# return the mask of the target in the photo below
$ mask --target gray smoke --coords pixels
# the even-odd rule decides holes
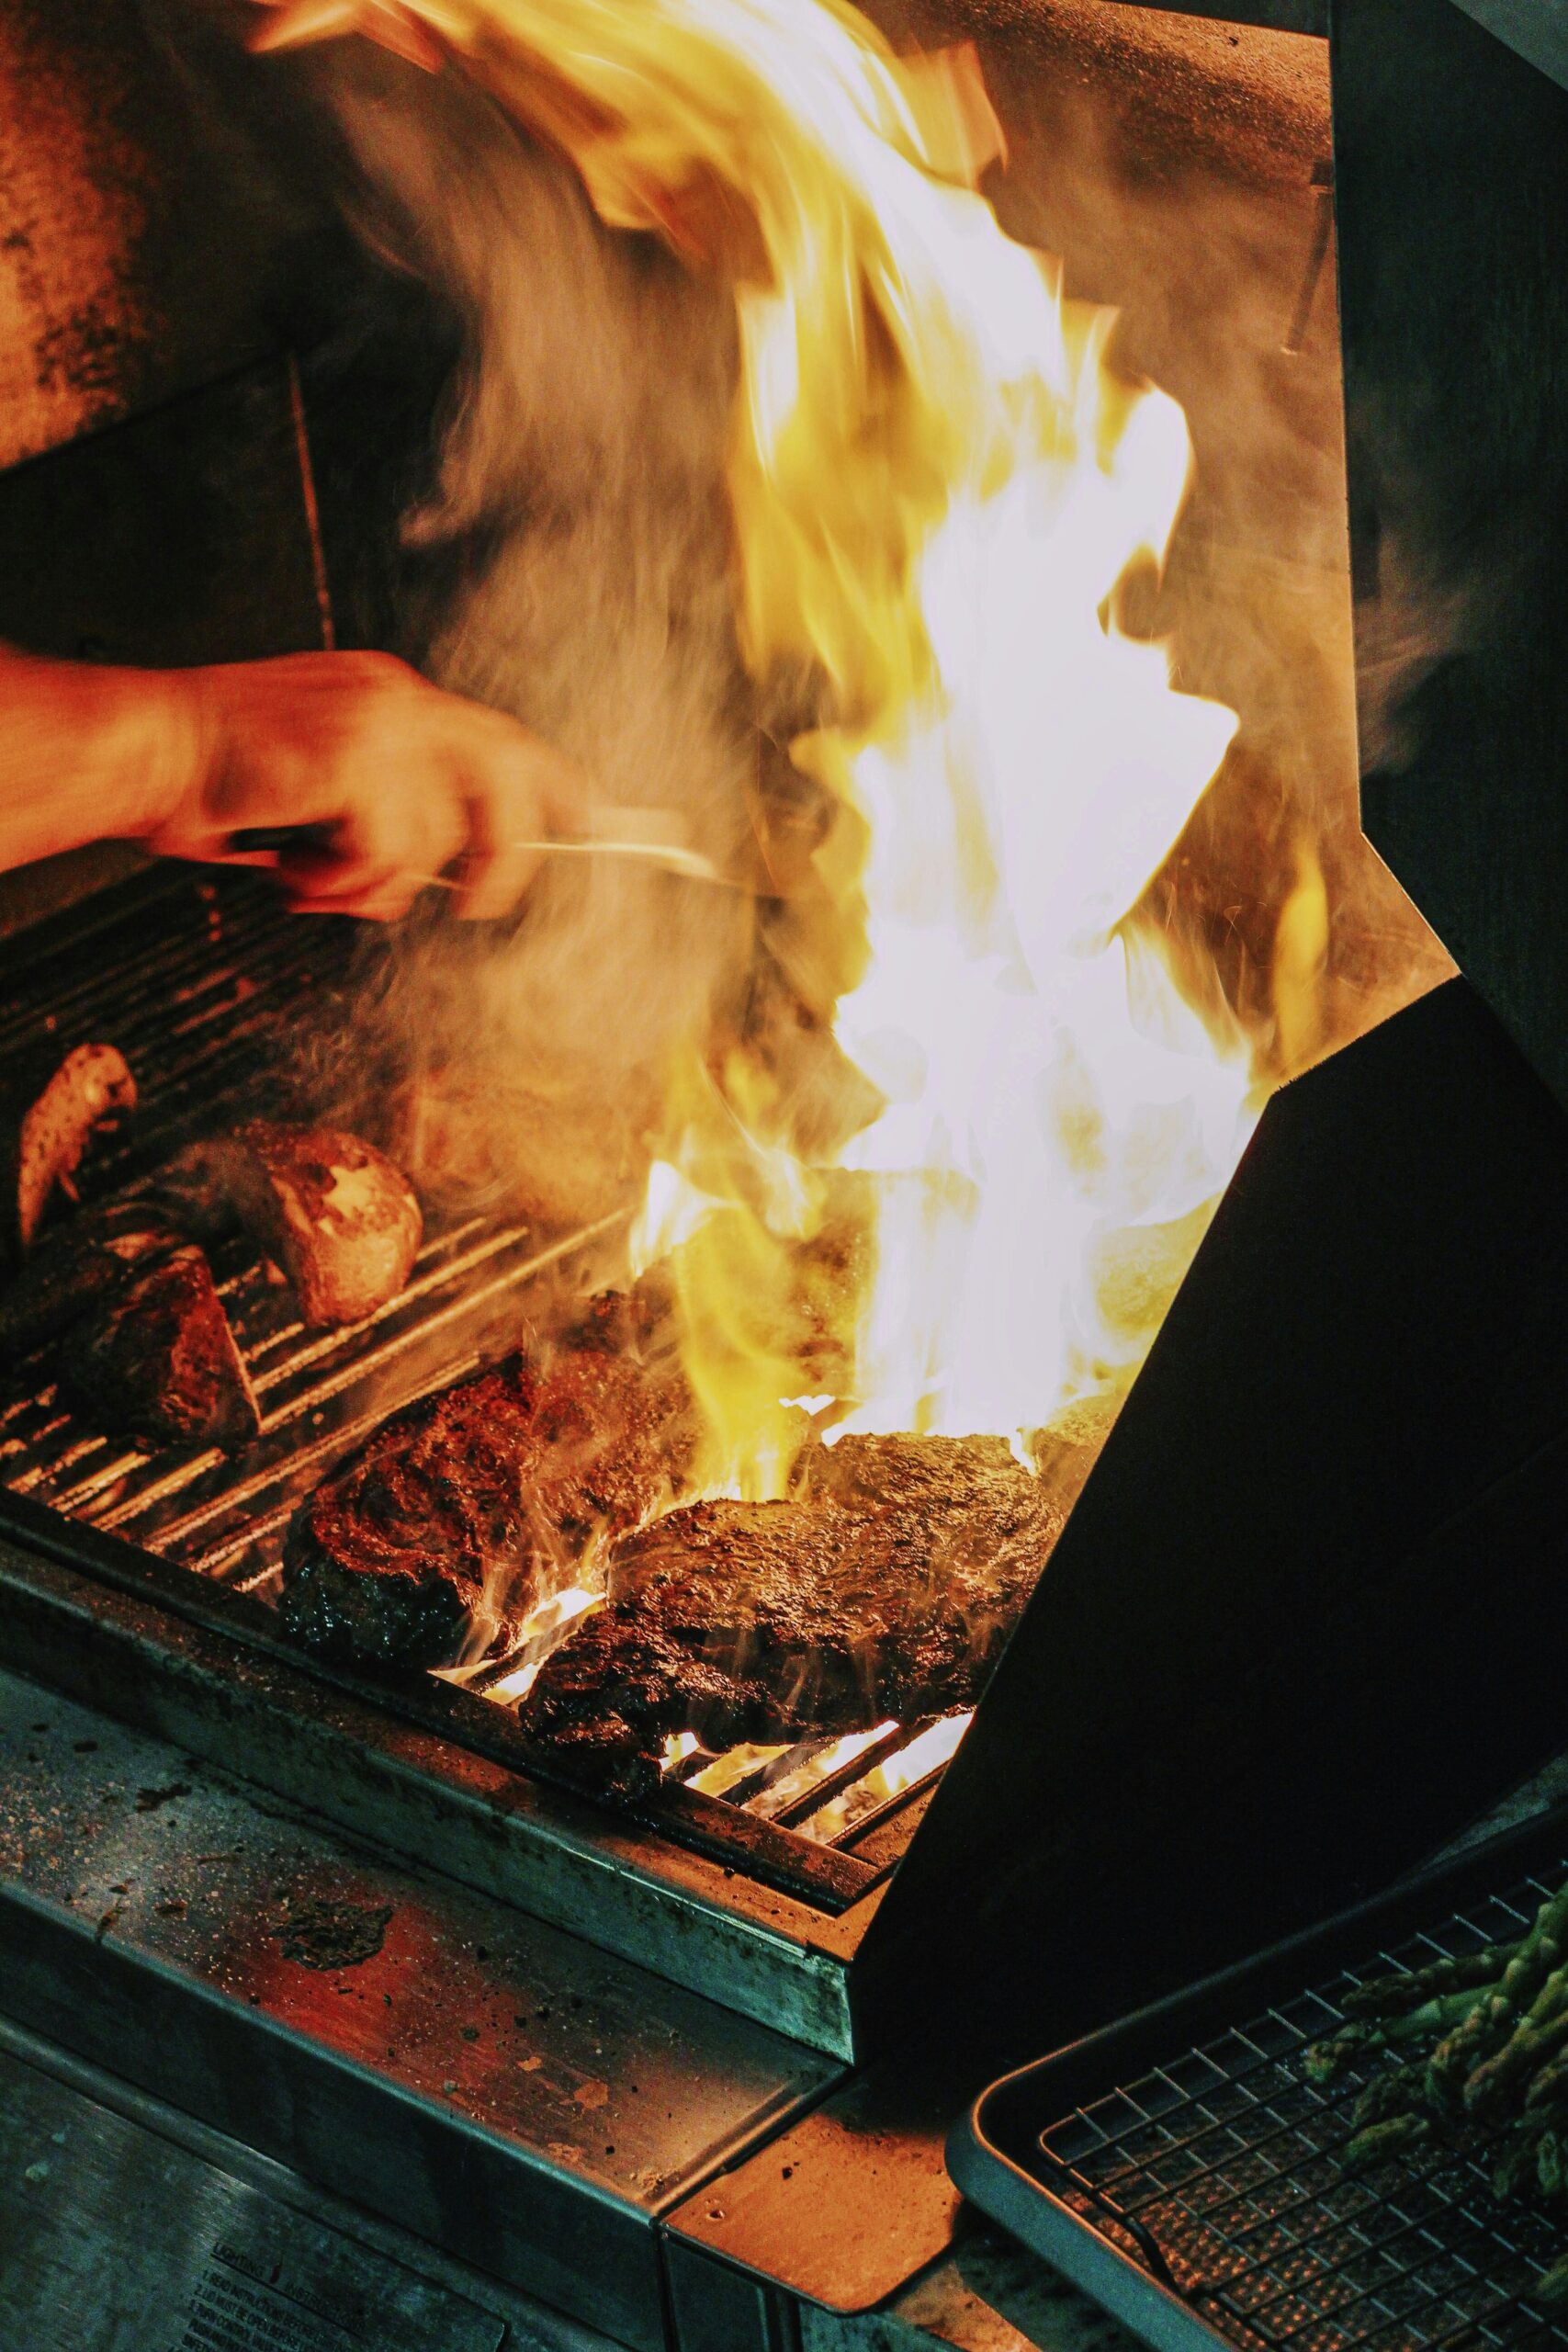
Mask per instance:
[[[317,91],[343,130],[360,175],[355,225],[383,258],[434,288],[462,322],[465,353],[444,415],[437,492],[403,518],[406,541],[424,550],[479,534],[489,552],[446,605],[425,665],[441,684],[514,714],[581,763],[606,807],[652,812],[643,822],[733,870],[744,837],[757,740],[733,631],[722,458],[737,368],[732,296],[724,285],[687,274],[654,239],[606,230],[568,165],[532,144],[458,76],[426,76],[361,43],[333,43],[309,61]],[[636,1184],[644,1134],[672,1055],[739,995],[750,956],[751,903],[739,894],[607,858],[547,864],[514,936],[477,938],[451,923],[412,925],[387,979],[358,1009],[355,1045],[360,1068],[400,1071],[402,1145],[416,1179],[438,1198],[509,1195],[558,1221],[593,1214]]]

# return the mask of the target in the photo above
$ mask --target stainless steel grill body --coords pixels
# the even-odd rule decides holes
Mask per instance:
[[[224,1626],[280,1660],[294,1717],[311,1713],[310,1690],[355,1683],[288,1649],[273,1628],[282,1534],[292,1507],[337,1457],[391,1411],[522,1340],[549,1283],[586,1289],[614,1274],[619,1218],[562,1235],[471,1216],[431,1226],[409,1285],[388,1307],[360,1324],[322,1334],[300,1326],[288,1293],[242,1242],[214,1252],[214,1273],[263,1407],[262,1436],[242,1453],[146,1447],[95,1430],[59,1399],[45,1360],[9,1369],[0,1396],[0,1521],[78,1561],[86,1557],[66,1528],[118,1539],[93,1548],[87,1565],[136,1589],[153,1559],[164,1565],[157,1589],[199,1623]],[[138,1076],[140,1108],[90,1166],[94,1194],[147,1172],[183,1142],[257,1109],[312,1109],[299,1024],[330,1033],[336,1000],[374,968],[375,934],[291,918],[268,877],[172,868],[136,878],[16,943],[0,978],[0,1032],[15,1062],[98,1037],[119,1046]],[[592,1913],[615,1949],[659,1951],[675,1976],[833,2048],[849,2046],[842,1991],[823,2000],[856,1936],[848,1925],[831,1962],[813,1944],[883,1881],[906,1848],[941,1770],[900,1756],[937,1726],[915,1722],[850,1742],[823,1736],[722,1760],[694,1746],[640,1821],[615,1831],[591,1804],[562,1794],[574,1838],[614,1857],[600,1883],[639,1886],[626,1919]],[[375,1687],[373,1704],[516,1770],[519,1669],[538,1648],[525,1647],[471,1675],[412,1677]],[[705,1937],[691,1884],[667,1880],[673,1846],[714,1860],[716,1880],[791,1898],[739,1971],[727,1933]],[[517,1898],[549,1916],[575,1918],[580,1892],[537,1871],[517,1872]],[[154,1628],[139,1626],[123,1674],[129,1694],[168,1670],[167,1647]],[[645,1905],[661,1887],[683,1926],[650,1942]],[[342,1768],[317,1766],[317,1800],[333,1811]],[[228,1754],[223,1708],[214,1703],[205,1742]],[[512,1816],[517,1824],[555,1802],[542,1792]],[[298,1759],[283,1775],[307,1799],[310,1779]],[[387,1820],[386,1835],[419,1844],[414,1827]]]

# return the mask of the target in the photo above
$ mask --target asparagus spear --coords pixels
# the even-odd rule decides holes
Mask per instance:
[[[1387,2069],[1374,2075],[1359,2095],[1351,2114],[1352,2130],[1359,2132],[1368,2126],[1412,2111],[1420,2100],[1424,2081],[1423,2072],[1417,2065],[1406,2064]]]
[[[1366,2019],[1353,2021],[1337,2033],[1307,2047],[1302,2062],[1308,2080],[1320,2086],[1336,2080],[1359,2060],[1389,2046],[1443,2033],[1468,2014],[1473,1996],[1467,1989],[1428,1998],[1416,2009],[1375,2024]]]
[[[1540,2066],[1530,2081],[1525,2094],[1524,2104],[1527,2113],[1534,2112],[1544,2115],[1545,2111],[1568,2099],[1568,2049],[1559,2049],[1556,2054]]]
[[[1568,2255],[1564,2255],[1547,2271],[1542,2275],[1530,2293],[1530,2300],[1536,2303],[1550,2308],[1555,2308],[1568,2301]]]
[[[1381,2018],[1400,2015],[1421,2006],[1428,1997],[1465,1989],[1495,1986],[1517,1951],[1517,1944],[1491,1945],[1467,1955],[1446,1957],[1417,1970],[1402,1971],[1368,1980],[1346,1993],[1340,2004],[1346,2017]]]
[[[1540,1905],[1533,1926],[1518,1945],[1493,1992],[1483,1996],[1433,2052],[1428,2070],[1428,2084],[1434,2098],[1455,2098],[1476,2066],[1506,2041],[1520,2015],[1534,2001],[1543,1984],[1562,1962],[1568,1933],[1568,1888]]]
[[[1502,2144],[1492,2174],[1491,2186],[1493,2197],[1502,2203],[1528,2190],[1537,2180],[1543,2128],[1533,2123],[1517,2128]]]
[[[1303,2067],[1308,2080],[1320,2086],[1334,2081],[1362,2057],[1384,2046],[1382,2030],[1367,2023],[1357,2023],[1307,2047],[1303,2055]]]
[[[1463,2104],[1468,2114],[1479,2120],[1500,2120],[1513,2097],[1547,2061],[1568,2044],[1568,1967],[1560,1967],[1548,1978],[1531,2006],[1502,2047],[1474,2068],[1463,2085]]]
[[[1384,2020],[1380,2029],[1383,2040],[1390,2043],[1417,2041],[1430,2035],[1446,2035],[1469,2016],[1473,2007],[1473,1994],[1467,1988],[1432,1997],[1406,2015]]]
[[[1344,2149],[1343,2161],[1351,2169],[1364,2168],[1400,2154],[1431,2138],[1433,2128],[1429,2118],[1411,2112],[1387,2117],[1354,2135]]]

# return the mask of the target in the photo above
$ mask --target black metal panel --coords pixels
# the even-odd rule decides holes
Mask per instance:
[[[800,2334],[797,2321],[780,2290],[772,2284],[713,2260],[676,2238],[663,2242],[667,2293],[675,2352],[799,2352]]]
[[[152,666],[257,658],[320,647],[322,623],[301,469],[302,424],[287,361],[274,358],[0,474],[0,639],[42,654]]]
[[[1009,1948],[1055,2001],[1054,2026],[1072,2030],[1314,1916],[1416,1860],[1562,1742],[1561,1646],[1568,1634],[1561,1532],[1568,1468],[1568,1121],[1466,983],[1454,980],[1286,1090],[1271,1103],[977,1714],[861,1946],[852,1987],[879,2032],[898,2003],[992,1970]]]
[[[1568,89],[1568,17],[1557,0],[1458,0],[1465,11],[1537,67]]]
[[[1568,600],[1568,95],[1448,0],[1337,0],[1332,51],[1340,284],[1366,829],[1476,987],[1485,995],[1563,1101],[1568,1098],[1568,666],[1562,650]]]

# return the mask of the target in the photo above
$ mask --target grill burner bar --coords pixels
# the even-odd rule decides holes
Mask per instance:
[[[613,1246],[618,1216],[554,1238],[479,1216],[431,1226],[408,1286],[365,1322],[326,1332],[307,1331],[254,1253],[238,1238],[213,1253],[218,1285],[262,1406],[262,1436],[236,1460],[215,1451],[157,1453],[85,1428],[63,1404],[40,1364],[26,1365],[0,1401],[0,1486],[216,1582],[275,1605],[283,1531],[300,1496],[392,1410],[478,1366],[486,1337],[510,1312],[513,1329],[529,1285],[548,1275],[587,1280],[595,1251]],[[0,979],[0,1017],[16,1050],[105,1039],[123,1050],[138,1080],[141,1107],[90,1167],[96,1194],[150,1170],[185,1142],[242,1116],[288,1109],[282,1071],[300,1012],[348,986],[357,935],[344,926],[291,918],[266,878],[160,869],[28,935]],[[865,1892],[899,1858],[941,1771],[940,1760],[899,1773],[896,1760],[932,1726],[924,1719],[847,1740],[832,1733],[727,1760],[699,1747],[678,1759],[651,1805],[660,1829],[834,1910]],[[547,1606],[508,1656],[448,1679],[513,1715],[560,1629]],[[731,1853],[737,1815],[750,1816],[742,1848]]]

